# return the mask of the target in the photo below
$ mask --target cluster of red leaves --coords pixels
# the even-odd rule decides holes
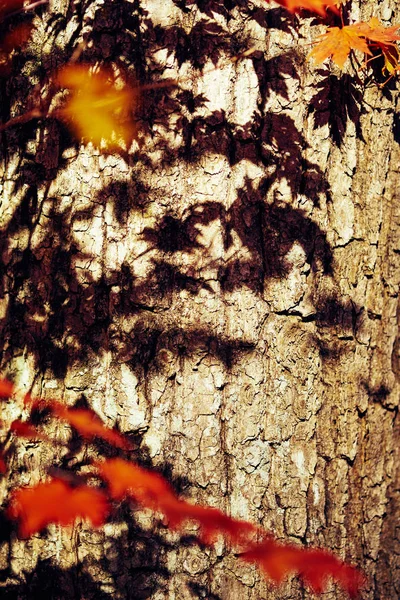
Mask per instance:
[[[181,500],[176,496],[167,482],[158,474],[142,468],[128,461],[118,458],[105,461],[96,465],[101,478],[107,482],[111,497],[116,500],[120,500],[128,496],[141,505],[163,514],[172,528],[179,528],[187,521],[195,521],[200,529],[199,537],[204,543],[211,544],[218,535],[222,535],[233,543],[245,542],[249,535],[256,533],[257,529],[250,523],[232,519],[216,508],[197,506]]]
[[[127,499],[133,500],[138,506],[148,508],[163,515],[170,528],[180,531],[188,522],[197,526],[199,541],[210,546],[220,535],[228,542],[241,548],[240,559],[257,564],[273,583],[279,583],[291,573],[298,573],[316,594],[323,592],[330,577],[337,582],[354,598],[364,581],[363,575],[355,568],[341,561],[325,550],[302,548],[278,542],[273,537],[251,523],[232,518],[216,508],[192,504],[178,497],[171,486],[160,474],[143,468],[128,460],[116,458],[97,462],[93,466],[95,476],[107,485],[107,491],[88,484],[76,477],[71,479],[58,477],[31,487],[17,489],[12,493],[7,513],[9,518],[19,521],[19,534],[24,537],[33,535],[52,523],[64,526],[72,525],[77,518],[87,519],[94,527],[104,524],[110,512],[112,502]],[[105,426],[91,410],[69,408],[54,400],[41,401],[28,395],[24,397],[24,407],[32,409],[44,404],[54,416],[67,422],[86,439],[98,437],[125,451],[131,447],[129,442],[122,434]],[[14,420],[8,428],[14,435],[49,441],[32,423]],[[7,398],[15,394],[15,388],[10,382],[0,379],[0,397]],[[0,470],[4,473],[8,470],[3,458]]]

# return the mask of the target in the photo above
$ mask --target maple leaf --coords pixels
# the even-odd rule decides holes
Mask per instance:
[[[364,22],[354,23],[350,27],[369,40],[381,44],[394,44],[395,40],[400,40],[400,36],[395,33],[400,29],[398,25],[387,27],[382,24],[376,17],[372,17],[368,23]]]
[[[39,433],[34,425],[29,423],[18,420],[14,420],[10,425],[9,430],[16,434],[19,437],[23,437],[31,439],[36,439],[44,441],[52,441],[49,437],[44,434]]]
[[[317,63],[321,63],[326,59],[331,57],[338,67],[342,69],[349,55],[352,50],[357,50],[366,54],[371,55],[372,53],[362,35],[351,25],[342,28],[334,27],[328,28],[327,32],[318,37],[314,48],[309,54]]]
[[[392,76],[398,71],[400,70],[400,54],[397,46],[391,45],[380,44],[380,49],[384,58],[384,69]]]
[[[39,532],[49,524],[54,523],[66,526],[73,524],[78,517],[88,519],[95,527],[103,524],[108,514],[108,503],[105,494],[98,490],[85,485],[73,487],[58,479],[54,479],[49,482],[39,484],[30,488],[22,488],[17,490],[12,494],[10,506],[8,510],[8,516],[19,521],[19,531],[21,536],[26,537]]]
[[[329,8],[333,12],[338,13],[337,5],[341,3],[341,0],[273,0],[280,5],[287,9],[290,13],[297,13],[302,10],[306,10],[317,14],[323,17],[327,16],[326,15],[326,9]]]
[[[111,495],[114,499],[119,500],[128,495],[132,496],[139,502],[150,507],[157,507],[161,501],[173,503],[175,500],[175,496],[171,487],[162,476],[157,473],[144,469],[128,461],[117,458],[104,461],[95,465],[101,475],[108,483]]]
[[[24,4],[24,0],[0,0],[0,20],[1,22],[4,18],[12,13],[21,11]]]
[[[8,470],[7,463],[6,464],[4,453],[0,451],[0,475],[4,475],[7,471]]]
[[[121,449],[131,449],[131,444],[122,434],[105,426],[92,410],[86,409],[68,408],[57,402],[54,401],[50,403],[50,407],[53,411],[55,415],[61,419],[66,421],[80,433],[83,437],[87,438],[98,437]]]
[[[332,578],[340,584],[352,598],[356,597],[360,589],[365,582],[365,577],[355,568],[341,561],[327,551],[320,549],[311,549],[298,547],[288,544],[282,544],[270,536],[261,542],[253,544],[247,551],[239,555],[244,561],[257,563],[267,576],[274,582],[279,584],[291,573],[297,573],[312,589],[316,593],[322,593],[326,588],[328,578]]]
[[[385,27],[376,17],[372,17],[368,23],[364,22],[355,23],[352,26],[358,33],[366,38],[371,48],[377,48],[382,53],[384,60],[384,68],[392,77],[400,67],[399,62],[400,54],[395,42],[400,40],[400,36],[395,33],[399,30],[399,26]]]
[[[103,139],[108,147],[121,147],[121,141],[128,147],[136,134],[136,128],[130,116],[137,102],[138,93],[127,86],[119,89],[116,85],[111,74],[103,69],[94,72],[89,65],[68,65],[58,72],[57,82],[60,86],[70,90],[70,95],[66,104],[57,114],[67,121],[78,136],[89,139],[99,145]]]
[[[0,397],[4,398],[8,398],[9,397],[14,393],[14,387],[15,387],[13,383],[5,379],[0,379]]]
[[[258,529],[251,523],[230,517],[217,508],[192,504],[184,501],[178,501],[176,504],[166,511],[167,518],[173,522],[174,516],[177,526],[186,521],[192,521],[197,523],[201,531],[200,537],[202,542],[209,545],[215,541],[217,537],[221,535],[226,539],[233,543],[238,544],[248,542],[251,536],[256,534]]]

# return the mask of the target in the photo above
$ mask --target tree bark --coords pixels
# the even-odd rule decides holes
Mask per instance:
[[[2,82],[2,120],[23,114],[25,103],[46,90],[45,79],[68,61],[80,41],[86,44],[79,61],[109,65],[141,85],[176,78],[180,86],[145,90],[135,114],[139,136],[128,152],[108,153],[74,140],[59,121],[43,119],[6,130],[2,135],[1,258],[1,372],[35,395],[91,406],[107,424],[127,433],[137,446],[131,458],[162,472],[185,498],[218,507],[235,517],[258,523],[284,541],[324,547],[365,570],[368,582],[360,597],[387,600],[400,596],[399,493],[399,238],[400,234],[398,102],[394,82],[381,89],[351,73],[313,64],[306,58],[316,30],[310,17],[298,18],[273,5],[245,0],[93,2],[86,5],[58,0],[37,12],[32,43],[17,59],[15,74]],[[1,552],[2,586],[6,598],[187,599],[296,599],[313,597],[296,576],[274,589],[253,566],[245,565],[220,541],[211,551],[171,533],[151,514],[123,505],[114,520],[98,531],[79,523],[71,531],[54,526],[24,542],[5,527]],[[12,473],[2,485],[4,498],[11,487],[43,480],[51,465],[83,472],[90,458],[109,452],[104,444],[84,446],[73,438],[67,453],[40,443],[17,441]],[[378,6],[371,1],[352,7],[352,18],[366,20],[373,15],[396,23],[395,3],[389,0]],[[331,582],[325,599],[345,598],[344,593]],[[12,402],[3,407],[6,420],[20,416]],[[67,440],[70,433],[47,423],[49,433]]]

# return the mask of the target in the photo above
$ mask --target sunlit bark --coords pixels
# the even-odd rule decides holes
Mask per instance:
[[[184,498],[212,505],[271,530],[279,539],[327,548],[364,569],[369,579],[362,598],[392,599],[399,593],[399,443],[398,420],[399,378],[398,315],[400,210],[398,125],[393,81],[385,89],[362,84],[352,72],[342,74],[306,60],[314,29],[311,18],[299,19],[264,1],[96,1],[86,6],[59,0],[34,19],[37,26],[29,51],[19,57],[19,71],[1,84],[3,121],[22,114],[24,103],[48,92],[44,77],[67,62],[80,42],[86,42],[79,61],[106,64],[132,82],[147,84],[175,78],[180,86],[145,90],[135,114],[139,136],[129,149],[113,154],[75,140],[57,120],[33,121],[2,132],[1,259],[1,372],[32,393],[92,407],[105,423],[127,433],[136,446],[130,457],[161,470]],[[311,598],[295,577],[275,590],[252,565],[243,565],[221,542],[210,552],[168,533],[150,514],[123,507],[115,520],[99,531],[79,523],[72,532],[51,525],[46,534],[22,542],[5,529],[1,567],[8,597],[32,598],[32,589],[46,598],[121,598],[242,600]],[[56,448],[20,441],[11,474],[2,489],[44,478],[50,465],[82,472],[89,459],[107,451],[106,447],[72,444],[66,457]],[[352,8],[355,18],[374,15],[396,22],[395,2]],[[332,584],[325,598],[344,598]],[[57,433],[67,438],[67,427]]]

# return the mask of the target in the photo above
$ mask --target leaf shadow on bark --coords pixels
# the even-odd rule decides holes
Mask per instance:
[[[325,233],[306,212],[276,194],[269,204],[265,199],[276,183],[286,179],[291,197],[301,194],[317,208],[322,194],[329,200],[329,186],[322,170],[306,158],[307,141],[290,115],[263,111],[272,93],[289,102],[288,78],[300,80],[292,52],[265,60],[256,52],[251,58],[260,87],[259,110],[250,122],[240,125],[231,121],[223,110],[215,110],[205,118],[197,114],[207,106],[207,98],[190,90],[149,90],[139,116],[145,135],[154,135],[153,124],[160,123],[168,129],[170,113],[178,114],[177,128],[184,142],[179,149],[172,148],[164,138],[159,140],[160,161],[167,165],[181,159],[194,164],[211,151],[226,157],[232,167],[244,159],[269,171],[256,186],[247,178],[229,207],[218,201],[204,201],[184,212],[168,210],[155,226],[142,229],[142,240],[162,257],[154,260],[145,278],[139,277],[128,259],[117,272],[81,283],[73,260],[80,252],[71,240],[71,213],[57,211],[57,198],[49,215],[45,243],[40,257],[29,247],[16,253],[0,273],[5,279],[12,270],[13,282],[8,281],[9,306],[0,324],[3,339],[12,339],[13,347],[0,349],[3,366],[17,354],[25,352],[34,357],[36,370],[63,380],[71,363],[90,364],[90,356],[109,349],[139,377],[161,370],[158,354],[163,347],[179,358],[203,352],[221,361],[228,370],[237,359],[254,348],[254,341],[234,338],[204,326],[179,327],[176,319],[163,319],[178,293],[185,290],[194,297],[203,291],[214,293],[213,282],[200,272],[185,272],[179,262],[179,254],[207,250],[198,239],[198,229],[218,220],[222,223],[224,250],[229,251],[236,236],[251,258],[234,257],[226,264],[208,261],[224,294],[247,287],[260,297],[269,279],[286,277],[292,267],[285,257],[296,242],[301,246],[314,272],[321,271],[324,277],[334,278],[333,253]],[[92,46],[84,49],[81,60],[128,66],[142,83],[156,81],[162,66],[150,61],[152,68],[145,67],[144,54],[150,55],[161,47],[176,55],[180,64],[189,60],[193,69],[200,69],[210,60],[214,65],[225,52],[233,58],[250,47],[251,41],[238,35],[231,37],[222,27],[203,18],[188,33],[180,27],[156,27],[136,3],[106,1],[93,18]],[[43,126],[38,155],[30,154],[29,145],[36,136],[37,126],[29,123],[6,135],[8,150],[23,150],[15,192],[29,186],[3,234],[1,256],[8,255],[8,239],[27,229],[34,231],[40,209],[37,188],[54,180],[67,164],[64,151],[79,150],[79,142],[66,135],[64,125],[56,125],[58,132],[46,137]],[[78,591],[84,584],[94,597],[106,600],[113,596],[101,590],[82,566],[63,571],[41,559],[33,573],[27,575],[26,583],[6,587],[7,597],[44,597],[58,598],[59,590],[73,582]],[[129,535],[113,544],[117,556],[122,556],[142,534],[145,539],[144,566],[129,574],[128,587],[140,577],[143,581],[145,599],[155,590],[146,592],[145,583],[153,571],[163,579],[169,576],[162,559],[169,548],[162,538],[142,531],[128,519]],[[112,196],[117,221],[124,222],[131,211],[146,207],[152,192],[141,179],[122,184],[113,182],[93,201],[101,203]],[[313,320],[326,329],[335,327],[339,313],[349,308],[339,297],[320,298]],[[215,12],[226,16],[234,5],[247,10],[247,1],[196,2],[208,18]],[[293,17],[283,18],[282,9],[269,10],[264,24],[289,32]],[[332,103],[323,87],[315,101],[317,112],[332,111]],[[136,315],[135,324],[123,334],[113,324],[113,316],[124,318]],[[140,161],[150,169],[157,166],[142,147],[128,161]],[[338,116],[341,125],[336,136],[340,141],[345,121],[358,113],[353,105]],[[52,56],[53,64],[61,64],[71,57],[76,35],[65,52]],[[204,598],[203,583],[191,583],[192,593]],[[80,440],[71,438],[70,456],[81,450]],[[149,467],[143,445],[136,458]],[[28,79],[22,75],[15,88],[27,87]],[[69,15],[80,9],[77,3],[70,3]],[[146,24],[145,33],[139,38],[139,24]],[[57,16],[57,28],[62,29],[63,19]],[[52,154],[51,164],[41,158]],[[176,2],[185,11],[188,3]],[[74,217],[88,216],[75,210]],[[259,10],[251,15],[260,21]],[[120,287],[116,297],[112,289]]]
[[[2,598],[9,600],[19,600],[22,598],[29,598],[33,600],[42,600],[44,597],[52,600],[77,600],[82,597],[80,590],[85,589],[85,597],[98,600],[111,600],[113,595],[102,591],[101,587],[81,566],[73,567],[64,570],[52,564],[51,560],[39,559],[34,571],[26,576],[26,581],[19,583],[14,583],[15,578],[12,578],[12,583],[6,583],[2,590]],[[12,577],[11,572],[5,580],[7,582],[8,577]]]
[[[255,20],[261,25],[267,29],[276,29],[286,33],[290,33],[293,34],[296,30],[298,19],[296,15],[290,13],[282,7],[278,7],[274,8],[271,8],[266,12],[262,10],[257,11],[254,15]]]
[[[340,148],[345,137],[348,121],[351,121],[355,126],[357,137],[362,140],[364,139],[361,128],[360,121],[362,106],[362,94],[359,85],[356,84],[353,77],[348,74],[342,74],[339,76],[332,74],[327,70],[320,69],[317,73],[322,79],[316,84],[317,93],[311,98],[308,110],[309,114],[313,114],[314,118],[314,129],[318,129],[328,125],[329,129],[330,137],[335,144]]]
[[[400,113],[398,112],[397,111],[394,115],[393,128],[393,133],[395,141],[399,144],[400,144]]]
[[[230,16],[230,11],[235,8],[248,10],[248,3],[244,0],[173,0],[173,3],[184,12],[190,12],[195,5],[199,11],[211,19],[215,19],[214,13],[222,16],[229,20]]]
[[[219,219],[223,225],[224,248],[229,251],[235,234],[250,253],[250,259],[234,258],[226,264],[208,264],[217,270],[217,279],[225,292],[246,287],[261,295],[267,279],[286,276],[290,269],[285,257],[295,242],[301,245],[314,271],[321,269],[324,275],[333,277],[332,252],[325,234],[302,209],[293,207],[277,196],[272,203],[265,203],[265,197],[276,182],[285,179],[292,195],[302,194],[318,206],[321,193],[329,199],[329,186],[319,166],[303,158],[308,143],[289,115],[267,112],[263,117],[256,113],[250,122],[240,126],[229,120],[223,111],[215,111],[205,118],[193,115],[207,103],[203,95],[179,89],[175,95],[165,90],[154,90],[147,94],[143,117],[168,124],[168,115],[172,109],[181,115],[178,125],[185,141],[182,150],[171,149],[165,143],[161,163],[179,159],[195,162],[210,151],[226,156],[232,166],[245,159],[269,169],[269,174],[255,187],[249,179],[237,192],[237,198],[228,209],[221,202],[207,201],[196,205],[184,214],[168,211],[154,228],[145,227],[141,237],[153,249],[162,253],[163,258],[156,260],[144,281],[137,278],[128,260],[124,262],[119,273],[82,285],[74,271],[73,258],[78,252],[69,238],[69,214],[60,215],[54,207],[48,225],[48,256],[37,257],[28,249],[16,255],[13,267],[14,285],[10,291],[10,304],[3,323],[17,347],[26,348],[36,356],[38,369],[52,371],[56,377],[63,378],[72,359],[86,361],[89,347],[96,353],[102,349],[110,323],[109,305],[112,287],[119,283],[122,290],[114,308],[121,316],[138,313],[158,313],[171,306],[173,294],[185,289],[195,296],[203,290],[213,291],[210,283],[203,275],[186,273],[169,259],[180,252],[192,253],[202,249],[197,236],[199,227]],[[29,187],[4,234],[3,251],[7,254],[7,239],[23,227],[34,229],[38,210],[37,187],[45,181],[50,182],[65,165],[62,158],[63,151],[77,146],[61,125],[59,133],[59,161],[57,169],[50,168],[25,150],[15,191],[27,183]],[[107,63],[102,37],[124,25],[135,29],[140,21],[138,9],[126,2],[119,3],[115,15],[112,3],[107,2],[96,12],[93,22],[95,44],[84,51],[82,59],[101,58]],[[291,53],[267,60],[254,56],[253,61],[264,103],[271,91],[288,100],[286,77],[299,78]],[[186,352],[200,344],[209,346],[226,365],[231,365],[235,355],[251,347],[251,343],[231,339],[197,328],[183,332],[171,323],[166,331],[184,336]],[[113,198],[116,218],[122,222],[131,211],[146,205],[151,192],[141,180],[123,184],[114,183],[103,189],[98,199]],[[131,365],[152,365],[162,326],[155,325],[148,330],[145,319],[132,330],[129,349]],[[189,34],[185,38],[187,59],[205,61],[208,52],[220,45],[214,39],[216,30],[208,31],[209,23],[201,19],[193,43]],[[168,52],[175,50],[181,32],[153,26],[146,13],[141,12],[148,30],[141,51],[157,48],[161,42]],[[109,56],[119,50],[127,60],[134,43],[124,34]],[[53,148],[54,140],[42,136],[38,156],[46,156]],[[334,323],[333,312],[321,309],[315,318],[327,326]],[[35,129],[30,123],[20,128],[19,136],[31,141]],[[226,44],[220,50],[234,55],[240,48],[224,37]],[[326,96],[324,87],[316,101],[318,111],[324,114]],[[144,149],[131,159],[152,165]],[[336,311],[341,311],[342,303],[337,298],[332,301]],[[68,334],[74,338],[74,349],[65,341]],[[28,298],[21,299],[24,286],[29,289]],[[227,10],[226,2],[217,4],[223,12]],[[204,37],[200,55],[196,54],[200,41]],[[356,115],[356,109],[346,109],[346,114]],[[244,49],[248,47],[247,40],[241,40]]]
[[[253,67],[258,79],[260,94],[259,109],[264,112],[271,95],[278,95],[282,100],[283,105],[290,105],[289,92],[289,81],[300,83],[302,66],[304,59],[296,50],[288,50],[269,58],[265,58],[261,53],[254,52],[250,57],[253,63]]]

